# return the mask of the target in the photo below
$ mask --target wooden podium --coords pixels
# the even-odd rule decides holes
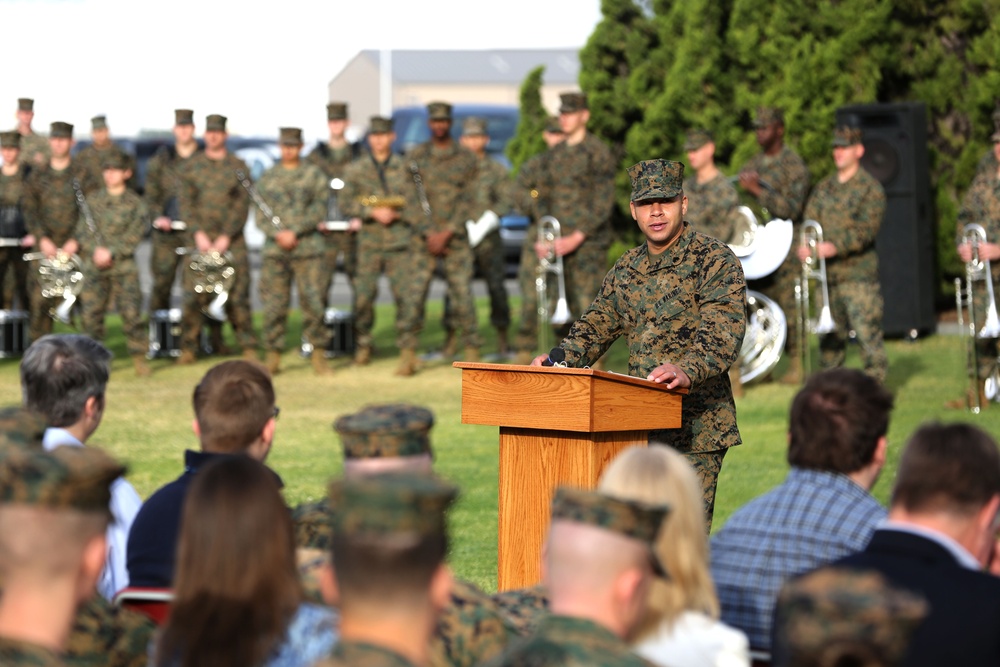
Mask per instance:
[[[453,366],[462,369],[462,423],[499,426],[498,587],[499,591],[535,585],[540,579],[540,550],[548,531],[552,495],[557,486],[564,484],[594,489],[605,466],[625,447],[647,443],[647,431],[681,426],[681,397],[687,390],[673,390],[646,380],[609,372],[584,369],[456,362]]]

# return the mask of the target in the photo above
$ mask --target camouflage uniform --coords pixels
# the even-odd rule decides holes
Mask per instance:
[[[155,624],[146,616],[112,604],[99,595],[94,595],[83,604],[78,611],[68,640],[64,660],[69,667],[144,667],[147,663],[149,644],[156,629]]]
[[[181,219],[187,223],[189,236],[202,230],[214,241],[219,235],[228,235],[230,239],[229,251],[235,274],[224,309],[241,348],[251,351],[257,347],[257,337],[253,327],[250,309],[250,270],[243,230],[249,210],[249,199],[235,172],[239,170],[249,177],[250,171],[243,161],[229,153],[220,160],[209,159],[202,151],[190,159],[183,174],[180,202]],[[202,317],[200,310],[204,298],[194,293],[191,287],[194,276],[190,271],[185,271],[185,290],[182,320],[181,350],[194,354],[197,349]]]
[[[21,159],[25,164],[29,164],[35,167],[41,167],[48,164],[51,154],[48,138],[33,132],[29,134],[21,135]]]
[[[515,348],[523,354],[531,350],[538,349],[538,296],[536,280],[538,276],[539,262],[535,247],[538,236],[537,222],[544,214],[539,211],[538,200],[538,188],[547,157],[543,153],[534,156],[522,164],[515,181],[512,191],[512,202],[517,210],[530,219],[521,252],[517,278],[521,295],[521,305],[520,322],[515,341]],[[551,287],[552,281],[548,281],[547,287]]]
[[[139,272],[134,257],[135,250],[150,222],[148,210],[144,201],[133,192],[127,190],[120,195],[112,195],[106,189],[86,198],[101,240],[95,239],[82,212],[77,225],[75,237],[80,246],[79,255],[83,261],[85,278],[82,299],[83,330],[95,340],[104,341],[106,311],[112,302],[121,317],[129,355],[134,356],[144,354],[148,348],[147,332],[141,316],[142,297],[139,280]],[[93,253],[100,245],[111,251],[113,263],[109,269],[98,269],[93,261]]]
[[[384,164],[377,164],[373,156],[368,156],[350,165],[344,172],[345,186],[341,193],[342,209],[348,218],[361,218],[363,227],[357,234],[357,248],[358,264],[354,282],[355,298],[354,322],[355,338],[358,348],[370,349],[373,344],[374,307],[378,291],[378,277],[384,272],[388,277],[396,306],[397,347],[402,350],[416,350],[424,322],[424,308],[434,263],[421,238],[421,225],[416,222],[423,215],[417,204],[412,178],[402,157],[392,154]],[[365,199],[372,197],[399,197],[406,203],[400,210],[400,218],[387,227],[371,217],[371,208],[364,204]]]
[[[834,243],[838,254],[825,260],[831,310],[837,331],[820,337],[821,365],[825,368],[841,366],[845,360],[848,329],[856,331],[865,373],[884,383],[888,366],[882,332],[883,302],[880,288],[875,240],[885,214],[886,198],[881,184],[863,168],[859,167],[857,173],[846,183],[839,183],[837,172],[827,176],[814,189],[805,208],[805,218],[818,221],[822,225],[824,241]],[[856,131],[856,142],[860,144],[860,131]]]
[[[24,215],[24,206],[26,194],[26,179],[32,168],[20,159],[17,173],[9,176],[0,173],[0,236],[7,239],[22,238],[27,232]],[[28,284],[29,264],[22,259],[25,249],[19,245],[11,247],[0,247],[0,309],[13,309],[13,301],[16,301],[21,309],[27,311],[29,307]],[[18,146],[22,141],[16,132],[0,133],[0,146]],[[13,289],[8,289],[6,279],[9,272],[13,279]],[[10,303],[5,303],[9,293],[12,298]]]
[[[403,656],[387,648],[368,643],[341,639],[335,646],[330,657],[316,663],[313,667],[417,667]]]
[[[726,243],[732,238],[734,229],[733,211],[739,206],[739,198],[735,188],[726,176],[720,173],[706,183],[698,183],[696,176],[692,175],[684,181],[684,193],[688,198],[688,209],[685,217],[693,225],[696,230]]]
[[[494,594],[491,599],[498,606],[506,624],[511,633],[522,637],[529,636],[533,633],[548,612],[549,601],[547,592],[543,584],[528,588],[511,590]]]
[[[132,174],[128,181],[127,187],[134,191],[136,187],[136,178],[137,174],[135,158],[112,141],[108,145],[99,147],[92,143],[80,150],[74,159],[87,175],[87,180],[89,184],[84,190],[86,195],[100,188],[103,182],[102,175],[105,161],[113,157],[119,157],[124,159],[127,169],[131,170]],[[95,116],[92,120],[92,126],[94,130],[107,128],[105,116]]]
[[[676,364],[690,377],[692,385],[682,404],[682,424],[681,428],[649,432],[650,441],[670,445],[685,455],[702,478],[707,520],[711,523],[718,470],[727,449],[741,443],[728,370],[738,357],[745,331],[745,281],[739,261],[724,243],[695,231],[686,221],[679,237],[662,255],[649,256],[646,243],[624,253],[608,274],[594,303],[573,325],[562,345],[571,368],[591,364],[603,355],[617,338],[625,335],[629,346],[629,375],[644,378],[656,367],[667,362]],[[677,171],[657,167],[667,161],[647,161],[630,168],[635,193],[651,184],[668,193],[680,192],[683,167],[676,162]]]
[[[50,649],[42,646],[7,638],[0,637],[0,664],[11,667],[62,667],[66,664],[61,660],[57,654]]]

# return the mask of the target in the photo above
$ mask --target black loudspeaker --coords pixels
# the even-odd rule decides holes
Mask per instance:
[[[921,334],[933,332],[936,326],[934,307],[936,264],[936,239],[934,213],[929,174],[926,127],[927,121],[926,107],[921,101],[896,104],[853,105],[839,108],[836,113],[837,124],[862,128],[865,153],[861,163],[884,187],[887,199],[886,215],[876,241],[881,287],[885,305],[883,323],[886,336],[914,338]]]

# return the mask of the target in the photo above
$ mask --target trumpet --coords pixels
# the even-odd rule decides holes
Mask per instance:
[[[801,231],[801,245],[810,248],[811,255],[802,262],[801,277],[796,281],[795,294],[799,327],[798,331],[803,377],[808,376],[810,369],[810,356],[808,334],[824,335],[834,332],[836,328],[831,311],[825,259],[818,253],[818,247],[823,241],[822,225],[814,220],[806,220]],[[810,305],[810,281],[816,281],[820,284],[822,301],[820,305],[820,311],[816,319],[812,319]]]
[[[995,363],[990,376],[985,380],[980,393],[979,378],[979,353],[974,339],[988,339],[1000,337],[1000,325],[992,281],[992,275],[990,261],[980,256],[980,246],[988,241],[985,230],[980,224],[970,223],[963,228],[963,236],[960,243],[971,245],[971,257],[965,267],[965,290],[959,277],[955,279],[957,316],[959,328],[965,333],[967,371],[970,379],[969,408],[972,413],[978,414],[983,406],[981,396],[985,395],[989,399],[995,399],[1000,391],[1000,371]],[[981,280],[986,283],[987,305],[985,321],[982,328],[977,328],[974,298],[974,283]],[[965,319],[966,313],[969,319],[967,329]]]
[[[572,318],[566,295],[563,258],[555,253],[555,241],[561,237],[561,227],[559,221],[554,216],[546,215],[539,219],[538,225],[537,242],[546,246],[547,254],[539,260],[536,272],[536,289],[540,350],[548,350],[551,346],[548,336],[548,324],[561,325],[568,323]],[[550,273],[556,276],[558,289],[558,296],[554,310],[550,316],[549,312],[548,277]]]
[[[48,299],[62,298],[64,300],[57,306],[49,310],[49,316],[65,324],[69,324],[71,320],[71,311],[84,285],[84,275],[80,258],[75,254],[69,254],[61,250],[50,258],[41,252],[27,253],[22,256],[23,261],[38,261],[39,284],[42,297]]]
[[[232,257],[230,253],[221,253],[215,250],[205,253],[201,253],[191,249],[179,248],[175,251],[180,255],[191,255],[191,260],[188,267],[194,275],[195,281],[193,289],[196,294],[215,294],[214,298],[202,309],[203,313],[212,319],[222,322],[227,319],[224,307],[228,299],[230,289],[234,280],[236,270],[232,263]]]

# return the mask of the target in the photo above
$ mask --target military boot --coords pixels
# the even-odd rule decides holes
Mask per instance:
[[[183,350],[180,355],[177,359],[176,364],[181,366],[194,364],[197,360],[195,353],[188,350]]]
[[[371,360],[372,350],[370,347],[364,346],[356,349],[354,356],[354,364],[360,366],[365,366],[369,364]]]
[[[742,398],[744,395],[744,390],[741,377],[741,373],[738,362],[730,368],[729,374],[732,390],[733,398]]]
[[[464,348],[463,356],[463,360],[467,362],[477,362],[481,361],[479,349],[473,346],[468,346]]]
[[[399,365],[394,373],[396,376],[407,377],[414,375],[417,369],[417,359],[415,349],[401,349],[400,360]]]
[[[281,351],[267,351],[265,364],[268,371],[273,375],[280,373],[281,357]]]
[[[791,359],[788,369],[784,375],[780,378],[779,382],[788,385],[801,385],[803,378],[803,373],[801,360],[798,355],[794,355]]]
[[[151,375],[151,370],[144,355],[132,355],[132,357],[134,364],[136,375],[140,377],[146,377]]]
[[[332,374],[332,370],[329,366],[326,356],[322,350],[315,350],[311,357],[311,364],[316,375],[328,375]]]
[[[214,354],[222,356],[230,356],[234,351],[225,344],[221,326],[209,325],[209,344]]]

